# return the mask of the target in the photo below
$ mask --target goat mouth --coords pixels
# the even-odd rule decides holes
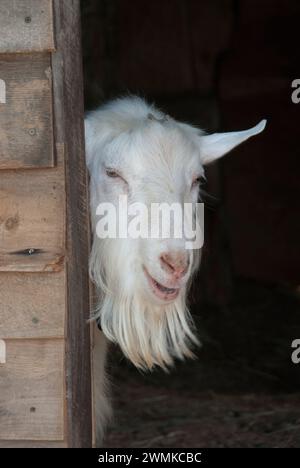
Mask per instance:
[[[154,279],[148,272],[144,266],[144,271],[150,285],[152,292],[160,299],[165,301],[169,301],[173,300],[178,296],[180,289],[181,288],[169,288],[163,285]]]

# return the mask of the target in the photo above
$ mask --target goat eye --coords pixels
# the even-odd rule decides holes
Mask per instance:
[[[106,175],[111,178],[120,178],[120,176],[115,170],[111,169],[108,169],[107,167],[106,171]]]
[[[114,169],[110,168],[105,168],[105,172],[107,176],[111,178],[118,179],[123,182],[127,185],[128,185],[127,181],[125,180],[123,176]]]

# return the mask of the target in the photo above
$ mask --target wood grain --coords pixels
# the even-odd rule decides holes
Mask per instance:
[[[66,333],[67,337],[66,350],[66,367],[68,371],[66,376],[67,414],[67,434],[69,447],[92,447],[91,384],[90,337],[90,327],[86,321],[90,314],[88,265],[90,233],[89,229],[87,175],[85,160],[83,119],[84,121],[83,92],[80,11],[80,0],[74,0],[66,2],[55,0],[54,4],[57,51],[53,56],[54,111],[56,118],[55,129],[56,141],[60,143],[65,142],[66,152],[66,168],[67,218],[66,223],[68,227],[67,236],[67,310]]]
[[[67,446],[66,442],[62,441],[33,441],[27,440],[23,441],[5,440],[0,440],[0,448],[66,448]]]
[[[6,336],[7,360],[0,368],[0,433],[1,445],[22,446],[26,440],[28,446],[45,446],[92,447],[90,347],[90,327],[87,321],[90,313],[88,265],[90,231],[89,227],[87,181],[84,147],[82,71],[81,67],[80,0],[61,1],[55,0],[55,28],[57,35],[57,51],[53,53],[50,64],[45,54],[11,56],[0,55],[3,73],[6,86],[6,104],[0,104],[2,114],[13,101],[18,111],[11,113],[11,125],[15,127],[16,136],[12,135],[4,117],[0,125],[0,243],[1,332]],[[21,140],[21,133],[33,128],[39,131],[29,133],[35,142],[30,153],[26,134]],[[24,97],[25,83],[19,72],[24,70],[29,74],[28,87],[36,86]],[[3,1],[8,10],[24,3],[33,5],[41,2]],[[14,88],[15,101],[12,100],[11,78],[22,80]],[[24,144],[20,151],[16,153],[15,139]],[[48,128],[37,149],[39,133]],[[56,158],[45,151],[54,145]],[[50,93],[53,79],[54,111],[52,115],[52,97]],[[47,94],[42,112],[37,106]],[[37,93],[34,102],[30,100],[32,91]],[[38,118],[32,120],[32,111],[37,112]],[[54,334],[65,338],[50,339]]]
[[[24,55],[0,55],[0,78],[4,81],[6,89],[5,103],[0,104],[0,169],[47,167],[54,167],[53,150],[52,81],[51,75],[50,54],[36,54]]]
[[[0,171],[0,271],[58,271],[62,269],[64,264],[65,226],[64,214],[65,206],[65,191],[62,168],[60,167],[46,171],[42,170],[6,171]]]
[[[64,425],[63,414],[63,369],[64,345],[63,340],[7,340],[7,359],[6,364],[0,366],[0,438],[7,440],[63,440]]]
[[[52,0],[1,0],[0,5],[0,53],[9,53],[39,51],[49,51],[54,50],[53,15]]]
[[[42,274],[0,273],[0,308],[1,312],[0,329],[0,339],[33,338],[37,338],[64,337],[65,303],[65,271],[58,273],[46,273]]]

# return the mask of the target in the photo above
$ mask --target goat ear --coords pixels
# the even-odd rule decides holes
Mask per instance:
[[[205,135],[201,137],[201,145],[200,149],[201,159],[203,165],[207,164],[221,157],[230,151],[235,147],[244,141],[253,136],[258,134],[263,131],[266,125],[267,120],[262,120],[261,122],[252,128],[244,131],[234,132],[220,133],[216,133],[209,135]]]

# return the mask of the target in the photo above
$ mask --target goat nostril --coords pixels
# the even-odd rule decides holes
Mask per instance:
[[[160,257],[163,268],[167,269],[168,271],[173,273],[175,269],[172,263],[172,262],[167,254],[162,254],[161,257]]]
[[[176,253],[172,254],[166,253],[168,254],[162,254],[160,257],[161,264],[163,269],[169,273],[175,276],[177,279],[183,276],[187,272],[188,268],[188,261],[185,255],[180,254]]]

